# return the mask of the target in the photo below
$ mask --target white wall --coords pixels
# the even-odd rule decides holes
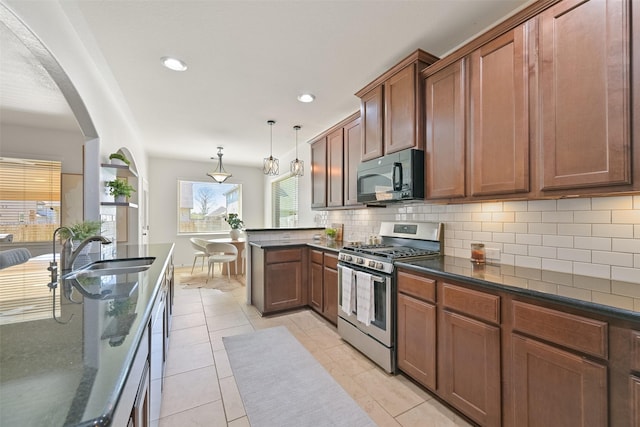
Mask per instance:
[[[193,265],[193,250],[188,239],[195,235],[177,235],[177,179],[194,180],[211,180],[205,174],[214,170],[217,163],[213,161],[198,162],[155,157],[151,157],[149,163],[149,199],[150,232],[149,239],[150,243],[160,243],[171,242],[175,243],[174,265]],[[242,184],[242,219],[246,228],[260,228],[264,227],[263,207],[265,202],[264,179],[261,169],[234,165],[225,160],[224,168],[234,175],[225,182],[229,183]],[[218,234],[197,235],[204,238],[229,237],[227,232]]]

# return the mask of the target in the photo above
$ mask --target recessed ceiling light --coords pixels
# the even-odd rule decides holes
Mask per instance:
[[[315,98],[316,97],[312,94],[308,93],[306,93],[299,95],[297,98],[300,102],[307,103],[313,102]]]
[[[185,71],[187,68],[187,64],[182,61],[176,58],[168,57],[162,57],[161,60],[162,63],[165,67],[170,69],[174,71]]]

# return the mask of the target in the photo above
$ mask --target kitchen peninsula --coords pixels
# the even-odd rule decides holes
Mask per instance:
[[[61,278],[52,293],[48,288],[48,260],[33,259],[24,264],[2,270],[3,290],[0,305],[0,425],[42,426],[47,425],[91,425],[100,426],[147,425],[159,415],[161,383],[171,317],[173,293],[173,244],[152,244],[147,246],[119,245],[112,258],[154,257],[154,261],[147,270],[135,273],[103,275],[78,279],[84,289]],[[4,279],[11,276],[11,283]]]

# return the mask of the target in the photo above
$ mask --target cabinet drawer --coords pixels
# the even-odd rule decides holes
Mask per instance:
[[[416,297],[420,299],[432,302],[435,302],[436,290],[435,291],[436,281],[432,279],[412,274],[402,271],[398,271],[398,292]]]
[[[285,262],[298,261],[302,259],[302,248],[297,248],[296,249],[274,250],[266,250],[266,264]]]
[[[329,268],[337,270],[338,259],[337,255],[336,255],[329,253],[324,253],[324,267]]]
[[[311,262],[319,264],[322,264],[323,262],[323,253],[322,251],[314,250],[310,250],[310,254]]]
[[[449,309],[486,321],[498,324],[500,323],[500,297],[495,295],[485,293],[446,283],[442,284],[442,299],[443,307]]]
[[[520,332],[569,348],[605,359],[608,357],[608,330],[607,323],[579,316],[518,301],[513,301],[513,329]]]
[[[635,371],[640,371],[640,331],[631,330],[631,369]]]

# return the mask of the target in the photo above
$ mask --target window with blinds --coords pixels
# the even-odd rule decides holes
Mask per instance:
[[[289,176],[282,179],[272,182],[272,204],[273,210],[272,214],[273,222],[273,227],[292,227],[297,225],[298,219],[298,178],[293,176]]]
[[[13,234],[13,242],[36,242],[50,240],[53,232],[60,222],[61,162],[55,161],[37,160],[0,157],[0,234]]]

